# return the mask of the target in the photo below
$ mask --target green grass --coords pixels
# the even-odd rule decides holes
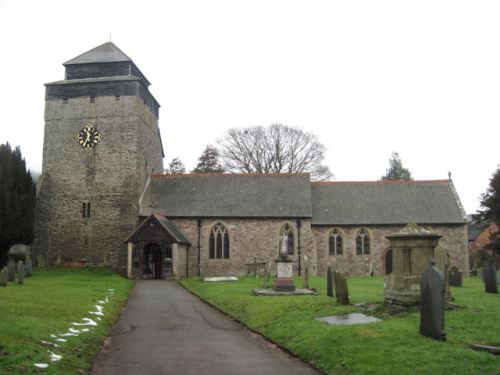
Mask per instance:
[[[32,373],[69,374],[87,373],[102,345],[104,339],[115,321],[128,297],[132,283],[106,269],[35,269],[32,277],[25,279],[24,285],[9,283],[7,287],[0,288],[0,374],[28,374]],[[68,342],[58,344],[61,348],[53,348],[42,345],[41,340],[55,342],[51,335],[65,333],[70,328],[80,329],[85,327],[72,326],[72,322],[81,322],[83,317],[89,317],[98,323],[98,327],[92,327],[90,332],[74,336],[63,337]],[[110,302],[104,305],[102,321],[87,312],[96,310],[95,305],[107,296]],[[52,363],[48,360],[49,350],[64,357],[61,361]],[[49,369],[45,370],[36,369],[33,363],[50,363]],[[114,289],[113,294],[107,289]]]
[[[329,325],[319,322],[314,318],[362,311],[358,306],[337,306],[334,299],[326,297],[326,278],[312,278],[311,285],[321,294],[316,296],[270,297],[252,296],[251,289],[262,287],[262,278],[245,277],[234,283],[204,283],[195,278],[182,280],[182,284],[196,294],[254,330],[262,334],[327,374],[500,374],[500,356],[469,350],[470,343],[483,343],[500,345],[500,294],[486,294],[479,278],[465,278],[463,288],[452,288],[452,294],[457,304],[468,307],[446,312],[445,325],[448,341],[442,342],[419,335],[419,312],[391,315],[381,309],[374,314],[383,319],[383,322],[349,326]],[[378,302],[383,301],[383,277],[349,277],[348,282],[352,304]]]

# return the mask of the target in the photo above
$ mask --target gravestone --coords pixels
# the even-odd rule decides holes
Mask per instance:
[[[304,255],[304,274],[302,286],[303,289],[309,289],[309,275],[310,267],[311,263],[307,255]]]
[[[496,277],[496,270],[494,264],[489,260],[483,264],[483,273],[485,288],[485,292],[490,293],[498,293],[498,289]]]
[[[483,274],[483,267],[481,266],[482,267],[477,267],[476,270],[476,275],[484,281]]]
[[[331,266],[329,266],[327,272],[327,296],[329,297],[333,297],[334,295],[333,291],[334,275],[335,271],[333,270]]]
[[[268,262],[265,269],[265,275],[264,288],[267,289],[269,288],[269,281],[271,270],[271,262]]]
[[[0,286],[7,286],[7,267],[3,267],[1,271],[0,272]]]
[[[498,270],[497,268],[496,275],[497,285],[500,284],[500,267]]]
[[[17,284],[23,285],[22,284],[24,283],[25,271],[25,266],[23,262],[19,260],[17,268],[18,272],[18,279]]]
[[[420,304],[420,334],[439,340],[446,340],[446,334],[444,330],[445,316],[445,286],[444,279],[439,270],[434,266],[435,261],[431,259],[429,266],[421,275],[420,288],[421,295]]]
[[[15,281],[15,263],[13,259],[9,259],[7,266],[8,271],[7,276],[7,280],[8,282],[12,282]]]
[[[463,274],[456,266],[452,266],[450,269],[449,276],[449,285],[455,287],[462,287],[463,279]]]
[[[349,299],[347,279],[345,273],[335,272],[334,277],[335,292],[337,303],[341,305],[348,305],[349,303]]]
[[[37,262],[37,266],[40,267],[45,267],[46,265],[45,256],[43,255],[37,255],[37,259],[36,257]]]
[[[434,258],[436,262],[435,266],[440,272],[443,277],[445,284],[445,297],[447,301],[452,300],[451,293],[449,286],[449,268],[451,264],[449,254],[446,248],[442,246],[438,245],[434,250]]]
[[[32,261],[30,256],[27,256],[26,259],[26,277],[31,277],[32,275]]]

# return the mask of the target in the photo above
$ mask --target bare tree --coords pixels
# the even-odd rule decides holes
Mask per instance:
[[[185,167],[183,163],[180,158],[176,157],[169,163],[169,167],[165,169],[165,172],[168,173],[185,173]]]
[[[292,173],[309,172],[313,180],[325,180],[333,177],[328,167],[322,164],[324,157],[325,148],[314,134],[307,133],[296,127],[291,127],[281,124],[273,124],[267,127],[258,126],[240,129],[229,129],[226,135],[217,141],[220,150],[222,162],[225,170],[231,172],[258,173]]]

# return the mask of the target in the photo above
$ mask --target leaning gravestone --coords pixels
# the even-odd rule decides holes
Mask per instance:
[[[19,260],[17,270],[18,268],[18,279],[17,284],[23,285],[22,284],[24,283],[25,271],[25,266],[23,262]]]
[[[309,279],[310,265],[311,263],[307,255],[304,255],[304,274],[302,286],[303,289],[309,289]]]
[[[329,297],[333,297],[334,295],[333,288],[334,276],[335,270],[334,272],[331,266],[329,266],[327,272],[327,296]]]
[[[452,266],[449,273],[449,285],[455,287],[462,287],[463,281],[463,274],[456,266]]]
[[[434,260],[431,261],[427,269],[421,275],[420,289],[421,293],[420,308],[420,334],[439,340],[446,340],[446,334],[444,330],[445,312],[445,285],[443,277],[439,271],[434,265]]]
[[[348,287],[346,276],[345,274],[339,272],[335,272],[334,278],[335,292],[337,303],[341,305],[347,305],[349,304],[349,300]]]
[[[26,277],[31,277],[32,275],[32,261],[30,256],[27,256],[26,259],[26,265],[25,263],[26,269]]]
[[[13,259],[9,259],[7,266],[8,271],[7,276],[7,280],[8,282],[12,282],[15,281],[15,263]]]
[[[0,286],[7,286],[7,267],[3,267],[1,271],[0,272]]]
[[[445,247],[438,245],[434,251],[434,258],[436,262],[435,266],[440,272],[444,280],[445,284],[445,294],[446,300],[452,300],[451,293],[449,286],[449,268],[451,264],[449,254]]]
[[[496,270],[494,264],[489,260],[483,264],[483,273],[485,288],[485,292],[490,293],[498,293],[498,290],[496,276]]]
[[[265,268],[265,275],[264,288],[267,289],[269,288],[269,281],[271,270],[271,262],[268,262],[268,263]]]

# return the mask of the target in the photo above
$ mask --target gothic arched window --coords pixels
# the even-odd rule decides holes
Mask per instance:
[[[370,254],[370,237],[368,232],[364,229],[360,229],[356,237],[356,255],[365,255]]]
[[[282,242],[283,236],[286,236],[287,240],[287,247],[288,255],[293,255],[294,253],[294,234],[292,226],[288,223],[285,223],[282,227],[280,233],[279,247],[279,251],[281,251]]]
[[[210,232],[209,241],[209,259],[216,259],[229,258],[230,242],[228,233],[225,227],[222,223],[216,223],[212,228]]]
[[[342,255],[343,251],[342,247],[343,245],[343,241],[341,232],[337,229],[335,229],[330,232],[329,237],[329,255]]]

